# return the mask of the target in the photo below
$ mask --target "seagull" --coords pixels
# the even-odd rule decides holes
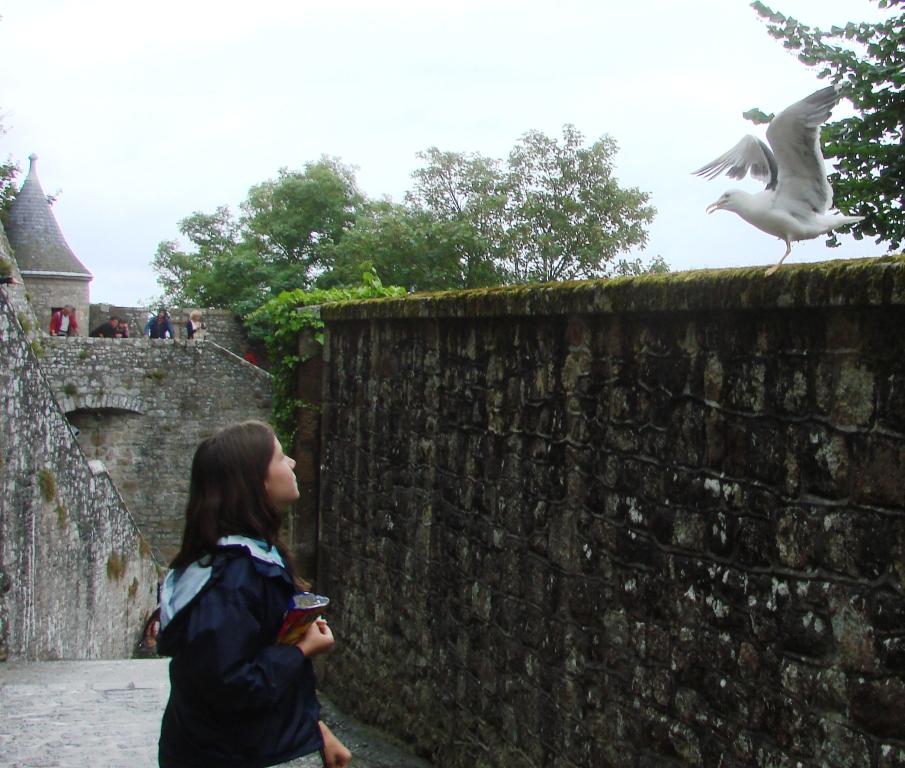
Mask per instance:
[[[863,216],[825,215],[832,202],[832,189],[828,181],[819,141],[819,126],[828,119],[840,96],[841,86],[836,85],[819,90],[786,108],[772,119],[766,133],[769,145],[751,135],[746,136],[730,150],[693,173],[712,180],[725,171],[730,178],[743,179],[749,172],[753,178],[767,182],[766,188],[756,195],[737,189],[729,190],[706,209],[708,214],[718,210],[732,211],[755,227],[784,241],[787,247],[785,253],[776,265],[767,270],[767,276],[775,273],[791,251],[791,242],[815,238],[843,225],[860,222]]]

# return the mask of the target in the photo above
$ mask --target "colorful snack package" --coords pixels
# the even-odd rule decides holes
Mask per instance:
[[[297,644],[313,622],[317,619],[329,603],[329,598],[309,592],[300,592],[293,596],[287,608],[285,617],[277,636],[277,642],[281,644],[288,644],[293,645]]]

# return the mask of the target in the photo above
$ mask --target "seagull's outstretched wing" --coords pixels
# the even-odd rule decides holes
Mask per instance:
[[[819,127],[830,115],[839,98],[840,86],[830,86],[816,92],[785,109],[772,120],[767,130],[767,138],[773,150],[779,170],[779,182],[776,188],[776,204],[788,209],[790,213],[799,217],[825,213],[832,203],[832,189],[828,181],[819,139]]]
[[[778,170],[774,154],[764,142],[751,135],[747,135],[731,149],[722,155],[693,173],[711,179],[725,172],[730,178],[743,179],[749,172],[753,178],[767,182],[767,189],[776,188]]]

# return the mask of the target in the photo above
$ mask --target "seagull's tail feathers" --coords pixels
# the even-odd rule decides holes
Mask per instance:
[[[837,215],[829,217],[836,222],[835,226],[840,226],[848,224],[853,224],[861,221],[866,217],[862,216]]]
[[[817,224],[820,229],[820,234],[827,233],[839,227],[860,222],[866,217],[862,216],[835,215],[822,215],[817,217]]]

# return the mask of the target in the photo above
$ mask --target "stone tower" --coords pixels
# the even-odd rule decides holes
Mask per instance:
[[[89,284],[93,276],[75,255],[65,240],[41,186],[36,170],[37,155],[33,154],[29,158],[30,163],[28,175],[9,212],[7,234],[39,325],[46,333],[53,309],[69,304],[75,306],[81,335],[88,334]]]

